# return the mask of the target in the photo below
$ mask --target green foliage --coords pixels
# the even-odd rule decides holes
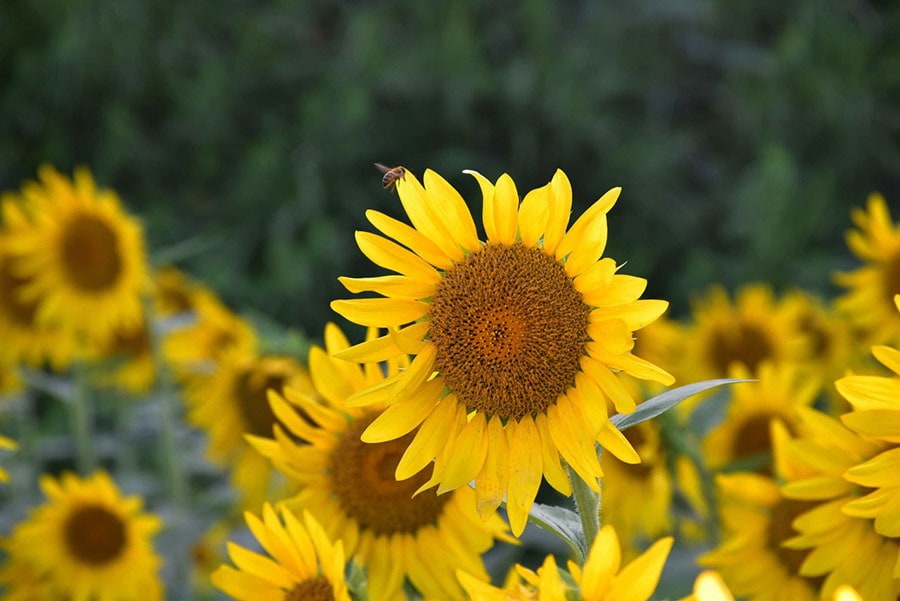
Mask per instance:
[[[397,197],[382,191],[373,161],[405,165],[420,175],[428,166],[444,174],[480,210],[476,185],[459,171],[475,167],[491,179],[509,171],[522,191],[544,183],[562,166],[574,184],[577,213],[611,186],[623,185],[623,197],[611,216],[610,255],[650,281],[650,295],[672,299],[676,313],[685,310],[688,295],[715,280],[731,285],[757,279],[829,293],[830,271],[850,264],[842,239],[850,206],[862,204],[871,189],[897,198],[900,68],[900,6],[892,4],[701,0],[658,2],[483,3],[461,0],[435,5],[404,0],[371,3],[307,2],[14,0],[0,4],[0,189],[15,189],[46,160],[65,170],[84,163],[146,220],[151,247],[160,250],[196,237],[200,242],[182,263],[240,309],[253,309],[316,335],[331,315],[327,301],[344,294],[335,277],[376,273],[354,248],[353,231],[363,226],[367,206],[399,216]]]

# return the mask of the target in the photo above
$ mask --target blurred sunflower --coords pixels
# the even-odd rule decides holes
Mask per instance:
[[[818,598],[818,581],[800,575],[799,569],[809,552],[785,548],[783,543],[796,534],[791,525],[794,519],[814,507],[816,503],[783,498],[777,481],[767,476],[750,473],[735,473],[717,476],[716,480],[719,496],[719,510],[724,539],[716,548],[700,557],[698,564],[716,569],[728,584],[734,593],[751,601],[813,601]]]
[[[13,440],[4,436],[0,436],[0,449],[7,450],[16,450],[18,447],[17,443]],[[9,476],[7,472],[0,466],[0,482],[9,482]]]
[[[23,231],[24,218],[15,202],[6,199],[2,206],[4,227],[0,231],[0,340],[4,341],[0,346],[0,363],[7,364],[21,363],[34,367],[41,367],[47,362],[55,371],[61,371],[68,365],[75,351],[75,338],[71,333],[63,331],[59,328],[40,323],[36,320],[38,302],[25,299],[25,291],[29,280],[18,275],[17,261],[10,249],[17,232]]]
[[[0,600],[5,601],[69,601],[72,597],[54,590],[46,577],[41,577],[31,565],[17,557],[8,546],[10,541],[8,539],[0,542],[0,549],[5,555],[5,560],[0,567]]]
[[[809,342],[799,329],[795,306],[776,299],[770,286],[766,284],[752,284],[740,288],[736,293],[733,302],[724,288],[715,285],[693,303],[693,323],[688,329],[682,365],[685,372],[677,375],[686,382],[728,377],[733,364],[742,364],[750,374],[755,374],[761,362],[788,363],[803,361],[808,358]]]
[[[238,569],[225,565],[221,566],[210,576],[214,585],[238,601],[351,601],[344,577],[346,563],[342,541],[331,543],[322,528],[309,513],[304,512],[302,522],[288,509],[281,506],[281,519],[267,502],[263,507],[263,520],[246,511],[246,521],[256,539],[269,556],[262,555],[228,542],[228,553]]]
[[[85,358],[94,362],[93,381],[94,385],[112,387],[133,395],[144,395],[151,389],[156,381],[157,369],[150,332],[146,320],[142,319],[135,328],[116,328],[111,336],[88,346],[84,354]]]
[[[272,494],[270,488],[272,471],[269,462],[255,451],[246,441],[245,434],[271,438],[277,419],[270,408],[267,396],[269,389],[280,393],[287,387],[308,393],[312,393],[312,384],[306,370],[294,358],[279,356],[262,356],[233,353],[221,359],[214,374],[208,377],[194,381],[185,391],[188,408],[188,421],[208,434],[208,458],[217,464],[229,466],[232,472],[232,482],[241,494],[244,507],[256,507]]]
[[[836,382],[837,389],[853,407],[852,411],[843,415],[841,419],[847,427],[864,437],[882,442],[884,447],[878,454],[848,469],[845,475],[846,479],[862,487],[863,496],[853,500],[843,507],[844,512],[855,517],[873,519],[875,531],[887,538],[900,538],[900,483],[896,477],[900,472],[900,351],[887,347],[879,346],[872,349],[876,358],[895,375],[888,377],[855,375],[844,377]],[[900,565],[895,570],[895,577],[900,576]]]
[[[864,599],[895,599],[900,593],[900,547],[896,539],[878,534],[872,520],[853,516],[844,510],[845,506],[869,492],[845,477],[848,470],[869,460],[885,449],[885,442],[862,437],[827,415],[808,408],[800,408],[799,412],[803,423],[802,434],[799,438],[775,441],[777,463],[780,473],[787,474],[782,493],[786,498],[815,503],[815,507],[796,518],[792,525],[799,534],[785,542],[784,546],[790,549],[811,550],[800,566],[799,573],[807,578],[824,578],[821,590],[822,597],[832,596],[839,585],[848,584],[856,588]]]
[[[430,490],[415,494],[428,479],[430,468],[399,482],[393,476],[399,460],[413,434],[397,440],[371,444],[360,441],[360,435],[378,416],[377,410],[346,407],[342,402],[360,390],[388,381],[401,370],[397,360],[389,361],[386,378],[378,364],[357,365],[330,356],[351,346],[336,324],[327,324],[325,332],[325,349],[313,346],[308,357],[310,370],[317,396],[286,387],[284,394],[270,394],[272,409],[279,421],[275,429],[275,440],[249,437],[254,446],[301,489],[296,496],[285,503],[296,510],[309,510],[319,520],[331,538],[343,540],[348,554],[368,569],[368,588],[371,599],[393,599],[400,595],[406,578],[428,599],[460,599],[464,597],[454,574],[459,567],[484,580],[489,578],[480,556],[498,539],[511,540],[499,515],[482,522],[475,511],[474,492],[467,486],[441,496]],[[311,420],[303,420],[297,410]],[[441,386],[438,381],[427,388]]]
[[[803,371],[795,364],[780,364],[764,361],[757,368],[756,381],[741,383],[730,388],[731,396],[724,419],[705,436],[703,449],[708,467],[715,470],[736,465],[743,470],[770,473],[772,445],[770,425],[773,419],[777,419],[786,425],[790,432],[796,434],[801,426],[797,408],[811,406],[822,388],[820,379]],[[730,372],[732,377],[742,379],[754,377],[743,364],[735,364]]]
[[[867,336],[870,343],[895,343],[900,341],[900,316],[894,306],[894,296],[900,293],[900,224],[893,222],[884,197],[879,194],[871,194],[868,199],[867,210],[853,208],[850,215],[858,229],[850,230],[846,236],[848,248],[866,264],[855,271],[836,274],[834,279],[838,285],[848,289],[845,295],[837,299],[836,306],[852,318],[854,322]]]
[[[32,226],[16,231],[9,243],[9,249],[16,257],[14,275],[22,280],[19,301],[34,304],[36,322],[75,332],[94,340],[107,338],[118,328],[134,328],[140,324],[142,313],[142,296],[147,284],[147,269],[142,228],[139,221],[125,213],[116,194],[110,190],[98,190],[89,172],[84,169],[76,169],[73,182],[48,165],[39,169],[40,183],[30,182],[23,186],[21,194],[27,204]]]
[[[734,598],[727,586],[719,574],[710,570],[704,570],[699,574],[695,580],[693,590],[691,595],[680,600],[681,601],[734,601]]]
[[[151,546],[151,537],[159,530],[161,523],[157,517],[141,511],[142,500],[137,497],[123,498],[111,478],[103,471],[84,479],[67,472],[59,480],[46,475],[41,478],[40,485],[48,499],[47,503],[33,510],[26,520],[16,525],[7,543],[11,564],[18,565],[48,586],[53,595],[70,599],[95,599],[99,601],[140,601],[163,598],[162,584],[157,575],[161,562]]]
[[[11,363],[6,363],[0,362],[0,400],[6,395],[15,394],[23,389],[23,383],[19,373],[18,366]]]
[[[515,566],[516,576],[501,590],[470,576],[463,569],[458,572],[460,582],[473,601],[562,601],[571,597],[586,601],[646,601],[654,593],[673,542],[671,537],[660,539],[642,554],[621,568],[621,551],[615,529],[606,524],[595,537],[583,568],[569,560],[568,567],[572,578],[566,578],[561,575],[553,555],[548,555],[543,564],[536,572],[522,566]]]
[[[560,454],[586,484],[598,491],[597,479],[602,473],[594,442],[626,461],[638,463],[638,455],[608,420],[607,399],[623,414],[634,410],[636,402],[617,376],[620,372],[670,385],[673,379],[666,371],[632,354],[633,332],[656,320],[667,308],[666,301],[638,300],[647,285],[645,279],[619,274],[614,260],[602,257],[607,239],[606,215],[619,196],[620,188],[609,190],[566,231],[572,203],[571,185],[559,169],[549,184],[528,193],[520,203],[514,181],[504,173],[495,185],[473,171],[484,196],[482,219],[489,242],[480,242],[470,211],[457,191],[435,172],[426,170],[423,187],[410,171],[396,183],[399,196],[413,227],[374,211],[366,212],[371,223],[388,237],[359,231],[356,238],[362,252],[375,263],[400,274],[370,278],[339,278],[350,292],[374,291],[387,297],[333,301],[331,308],[354,323],[392,329],[386,336],[350,349],[341,356],[354,361],[377,361],[407,353],[416,355],[410,368],[351,400],[354,404],[387,403],[390,407],[362,435],[370,443],[401,439],[420,427],[403,453],[395,477],[405,480],[433,463],[433,474],[424,487],[438,485],[438,493],[463,487],[474,480],[479,514],[493,514],[505,496],[513,533],[521,533],[543,476],[559,492],[569,495],[572,487],[560,462]]]
[[[661,535],[672,531],[673,523],[672,501],[673,497],[673,483],[667,462],[666,449],[661,439],[659,425],[655,420],[640,423],[624,431],[625,436],[641,458],[641,464],[626,464],[609,453],[602,453],[601,460],[604,476],[602,481],[603,521],[613,526],[625,545],[627,556],[638,538],[654,540]]]

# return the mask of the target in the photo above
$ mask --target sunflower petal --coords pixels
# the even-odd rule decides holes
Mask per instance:
[[[534,452],[541,444],[539,432],[530,416],[526,416],[517,423],[509,422],[506,428],[509,442],[510,470],[508,489],[507,509],[512,532],[516,537],[521,534],[527,522],[529,511],[532,506],[542,479],[542,454]]]
[[[494,415],[490,420],[487,427],[487,438],[488,452],[482,469],[476,478],[476,508],[480,517],[484,520],[496,511],[503,499],[508,486],[510,471],[510,454],[505,431],[499,416]]]
[[[425,315],[430,310],[430,304],[414,300],[383,298],[363,298],[361,299],[345,299],[332,301],[330,306],[335,312],[352,322],[362,325],[376,327],[396,327],[410,323]]]

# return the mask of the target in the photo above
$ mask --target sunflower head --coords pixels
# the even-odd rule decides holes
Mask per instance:
[[[513,179],[504,174],[494,183],[471,171],[482,191],[485,242],[481,241],[466,203],[457,191],[431,169],[424,173],[424,187],[408,169],[405,177],[395,183],[411,226],[371,210],[366,217],[383,235],[361,232],[356,237],[361,251],[376,264],[397,273],[373,278],[339,278],[350,292],[375,292],[382,297],[333,301],[332,308],[355,323],[390,329],[387,335],[343,352],[342,358],[366,362],[407,354],[416,355],[408,370],[393,377],[393,385],[358,395],[358,404],[385,403],[390,407],[363,432],[363,440],[376,443],[400,438],[418,429],[398,465],[397,478],[406,479],[434,461],[434,471],[426,486],[438,485],[438,493],[475,481],[479,510],[484,516],[494,511],[506,495],[513,532],[521,532],[542,477],[566,494],[570,486],[559,457],[594,487],[602,471],[593,445],[596,441],[630,462],[639,460],[625,438],[609,425],[607,403],[622,413],[635,409],[635,399],[620,379],[621,374],[671,384],[670,374],[632,353],[634,332],[652,322],[666,310],[667,302],[639,299],[647,284],[643,279],[621,274],[612,258],[602,258],[607,238],[607,214],[619,197],[619,188],[608,191],[568,228],[573,193],[567,177],[559,170],[548,184],[519,198]]]

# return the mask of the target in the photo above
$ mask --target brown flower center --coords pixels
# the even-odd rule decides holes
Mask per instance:
[[[779,558],[787,570],[794,575],[799,575],[800,567],[808,554],[808,550],[802,550],[790,549],[783,546],[783,542],[797,535],[791,524],[799,516],[816,507],[818,503],[807,501],[800,501],[789,499],[781,499],[771,510],[767,535],[769,547]]]
[[[98,566],[112,561],[120,557],[127,544],[127,533],[121,518],[104,507],[97,505],[86,505],[74,511],[68,518],[64,526],[64,540],[71,556],[82,563]]]
[[[900,293],[900,251],[886,260],[883,265],[882,271],[884,296],[889,305],[891,312],[895,312],[894,296]]]
[[[331,483],[344,511],[358,523],[361,529],[367,529],[378,535],[389,535],[397,533],[414,533],[423,527],[436,524],[443,511],[444,504],[451,499],[451,494],[437,495],[434,489],[427,490],[414,497],[414,492],[429,479],[432,467],[428,467],[409,479],[397,481],[394,474],[400,459],[412,440],[415,431],[393,441],[369,444],[360,441],[360,435],[378,414],[373,413],[351,423],[332,453],[330,464]]]
[[[306,580],[296,585],[284,595],[284,601],[335,601],[333,586],[325,577],[318,577]]]
[[[0,307],[6,316],[24,327],[32,327],[37,303],[31,302],[25,302],[20,299],[20,290],[28,281],[15,275],[11,271],[12,258],[8,257],[0,258]]]
[[[132,330],[117,330],[112,338],[108,343],[107,354],[112,355],[124,355],[130,357],[136,357],[151,352],[151,345],[150,334],[145,324],[141,324],[140,326]]]
[[[717,331],[714,335],[709,348],[709,359],[719,376],[724,377],[728,376],[730,366],[734,361],[744,364],[753,374],[761,361],[772,356],[772,346],[765,332],[755,325],[746,323],[738,323],[736,327]]]
[[[436,366],[447,385],[469,408],[514,420],[543,412],[573,384],[587,342],[588,307],[561,264],[540,249],[517,244],[510,246],[488,244],[446,272],[431,302],[431,339],[437,350]]]
[[[235,392],[244,421],[246,432],[254,435],[272,438],[273,434],[273,427],[277,420],[269,404],[267,392],[270,388],[281,394],[285,383],[288,378],[287,374],[259,371],[251,366],[238,375],[235,385]]]
[[[103,220],[92,215],[82,214],[74,217],[66,225],[62,241],[63,263],[66,275],[75,287],[91,292],[107,290],[116,283],[122,272],[122,261],[117,233]]]

